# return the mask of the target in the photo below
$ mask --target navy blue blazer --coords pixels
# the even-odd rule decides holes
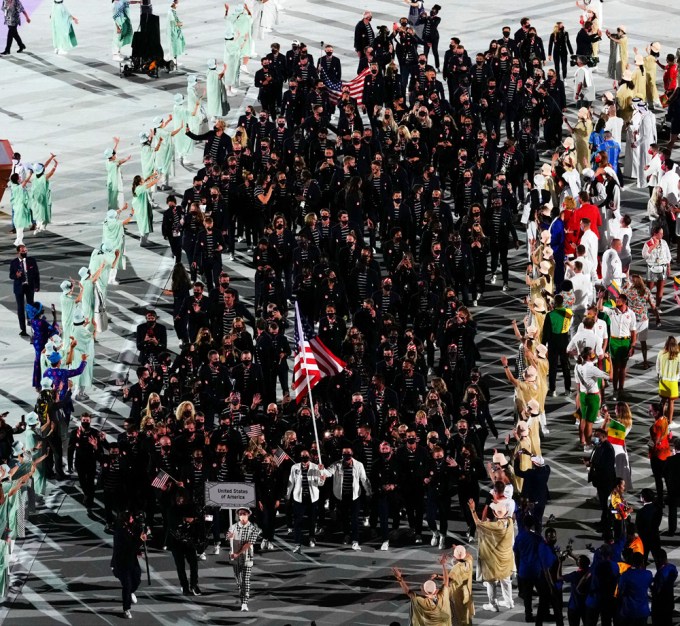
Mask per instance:
[[[17,257],[11,261],[9,271],[9,277],[13,282],[13,289],[15,294],[20,294],[22,291],[22,286],[24,282],[24,272],[21,261],[23,260]],[[34,292],[40,289],[40,277],[37,262],[33,257],[26,257],[26,279],[29,286]]]

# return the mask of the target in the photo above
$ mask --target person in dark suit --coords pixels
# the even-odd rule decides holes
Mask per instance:
[[[365,48],[370,47],[375,39],[375,34],[371,25],[372,15],[371,11],[365,11],[361,21],[359,21],[355,27],[354,38],[354,48],[360,60],[364,54]]]
[[[615,465],[615,452],[612,444],[608,441],[606,431],[598,428],[594,433],[592,441],[595,446],[590,459],[587,463],[589,468],[588,481],[596,488],[598,500],[601,508],[601,524],[603,532],[607,527],[610,519],[610,508],[608,502],[608,498],[617,481]]]
[[[637,532],[643,542],[645,563],[650,552],[656,557],[661,546],[660,532],[659,528],[663,517],[663,511],[657,502],[654,490],[646,488],[642,490],[640,495],[643,505],[641,509],[637,511],[635,522]]]
[[[122,588],[123,614],[125,618],[131,619],[131,605],[137,601],[135,593],[141,581],[141,568],[138,561],[138,555],[146,538],[140,518],[130,511],[122,513],[121,519],[114,532],[113,552],[110,565],[114,575],[121,582]]]
[[[25,312],[25,303],[34,304],[34,293],[39,291],[40,287],[40,276],[37,262],[33,257],[29,257],[27,248],[24,244],[17,247],[17,257],[11,261],[9,271],[9,277],[13,282],[13,289],[17,305],[17,315],[21,331],[20,336],[27,338]]]
[[[167,349],[167,329],[162,325],[157,323],[157,315],[155,310],[148,310],[146,313],[146,322],[137,326],[136,333],[136,343],[139,354],[139,363],[144,364],[157,360],[158,356]]]
[[[334,51],[332,45],[326,43],[325,50],[325,56],[319,57],[317,70],[320,77],[322,76],[321,70],[323,69],[325,76],[335,82],[340,82],[342,79],[342,72],[340,59],[332,54]]]
[[[226,127],[224,120],[217,120],[213,129],[199,135],[193,134],[187,127],[185,131],[186,135],[197,141],[206,141],[204,148],[204,155],[214,154],[213,144],[217,142],[216,163],[223,164],[232,151],[232,144],[231,139],[225,131]]]
[[[546,463],[542,456],[531,456],[532,465],[530,469],[526,470],[521,469],[519,461],[519,455],[515,459],[514,467],[515,475],[519,477],[523,478],[522,497],[528,502],[533,504],[533,516],[537,531],[540,532],[542,525],[542,520],[549,493],[548,485],[551,469]],[[523,454],[530,454],[530,452],[523,450]]]

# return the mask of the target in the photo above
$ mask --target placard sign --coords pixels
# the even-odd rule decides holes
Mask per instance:
[[[241,506],[252,507],[256,504],[255,491],[254,485],[237,482],[205,482],[205,500],[206,506],[210,506],[231,509],[236,509]]]

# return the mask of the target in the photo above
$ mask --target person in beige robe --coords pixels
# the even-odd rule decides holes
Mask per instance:
[[[416,593],[410,589],[403,577],[403,573],[399,568],[393,567],[392,571],[402,590],[411,599],[410,614],[410,626],[452,626],[451,604],[449,586],[449,575],[446,566],[447,556],[444,552],[440,558],[442,569],[443,585],[438,588],[434,580],[427,580],[422,586],[422,596]]]
[[[449,590],[453,617],[456,626],[467,626],[471,624],[475,611],[472,589],[473,575],[473,559],[472,555],[468,554],[464,546],[458,545],[453,550],[453,563],[449,572]]]
[[[476,513],[474,500],[469,500],[469,505],[473,519],[476,525],[479,544],[478,561],[478,576],[484,583],[489,601],[481,607],[484,611],[498,612],[501,608],[510,609],[514,607],[514,602],[512,596],[511,576],[514,569],[514,525],[506,505],[501,502],[494,502],[490,506],[494,512],[496,519],[492,521],[481,521]],[[501,599],[498,599],[498,591],[500,587]]]

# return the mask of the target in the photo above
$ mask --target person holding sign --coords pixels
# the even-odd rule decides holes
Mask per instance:
[[[250,522],[251,509],[245,507],[240,507],[237,512],[239,520],[228,529],[227,537],[230,542],[230,556],[241,601],[241,611],[248,611],[248,602],[250,591],[250,581],[253,563],[254,546],[261,532],[259,528]]]

